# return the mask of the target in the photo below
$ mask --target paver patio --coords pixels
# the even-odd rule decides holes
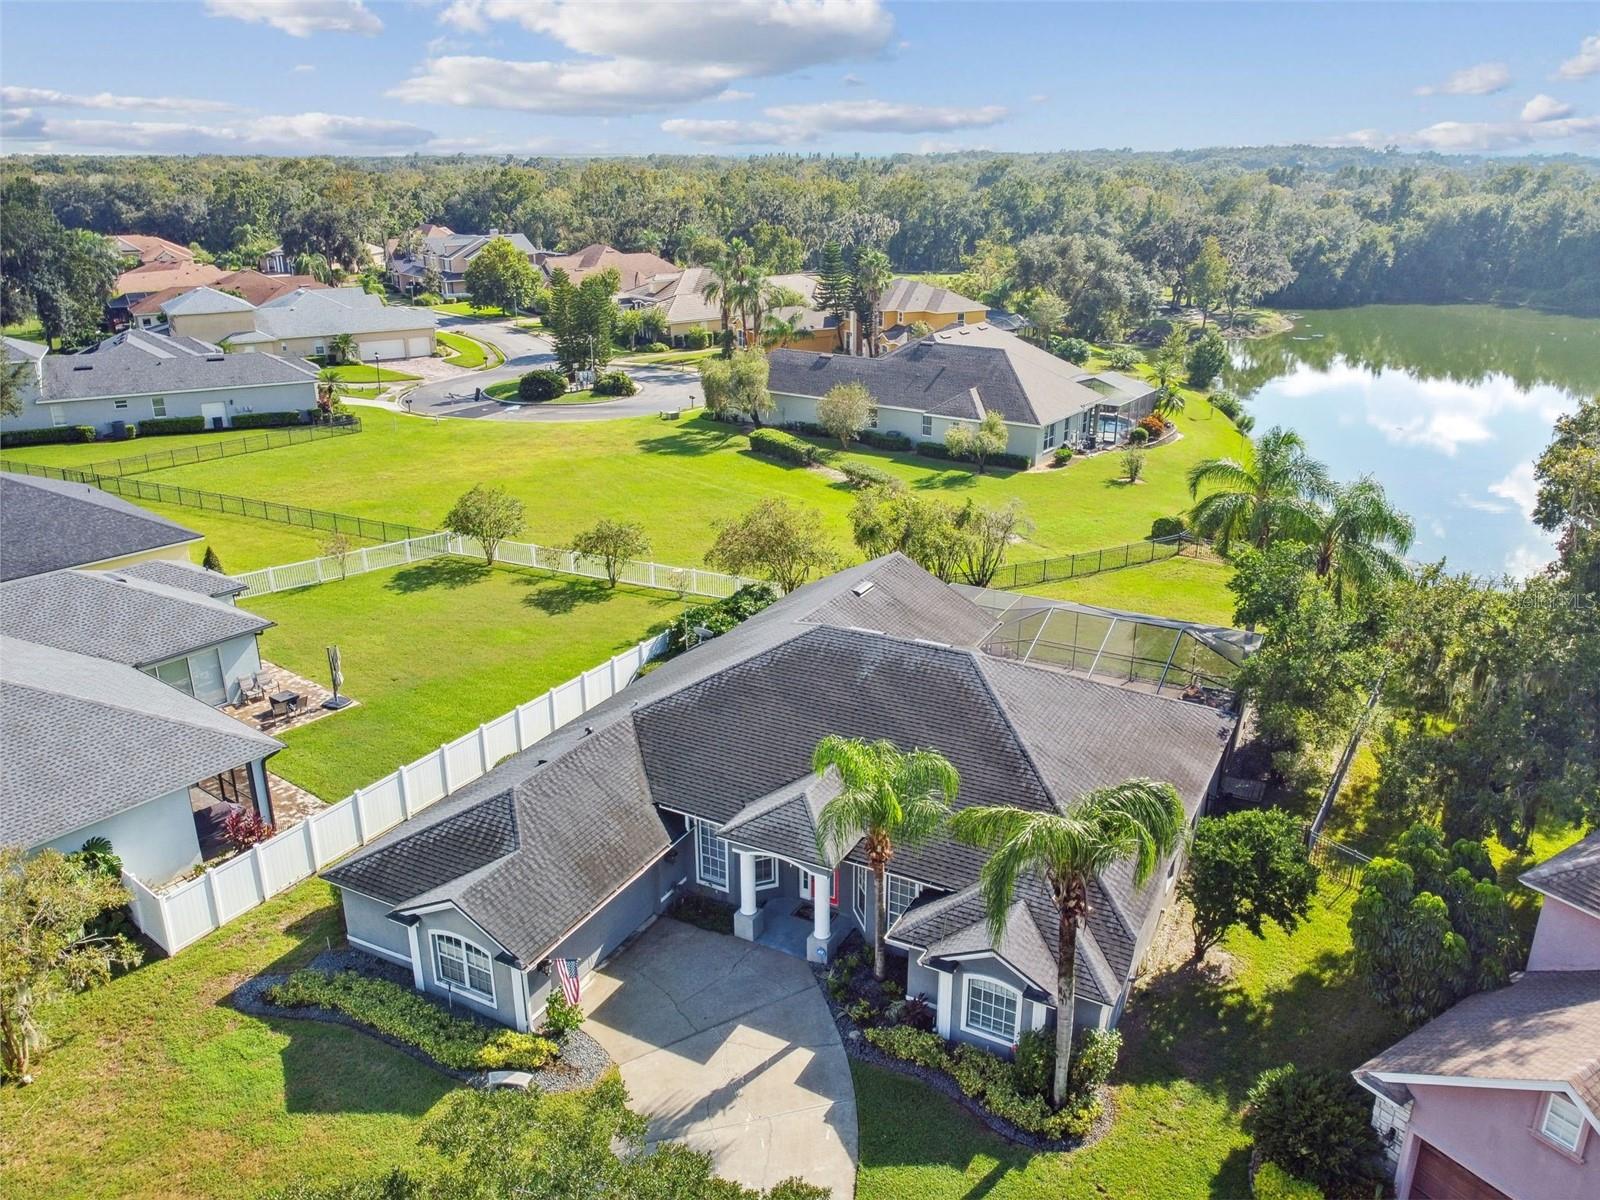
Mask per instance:
[[[590,979],[582,1001],[590,1019],[586,1028],[618,1062],[634,1107],[650,1119],[650,1141],[677,1140],[712,1154],[717,1174],[763,1189],[793,1175],[832,1189],[834,1200],[852,1200],[858,1150],[855,1100],[848,1063],[835,1024],[807,963],[778,951],[662,918]]]

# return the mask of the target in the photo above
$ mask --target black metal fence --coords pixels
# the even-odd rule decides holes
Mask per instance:
[[[275,427],[239,438],[213,440],[111,460],[98,461],[76,468],[51,468],[16,460],[0,459],[1,470],[80,482],[93,482],[93,476],[125,476],[232,457],[362,432],[360,419],[352,416],[332,423]]]
[[[1002,590],[1011,590],[1088,576],[1103,572],[1165,560],[1182,554],[1186,547],[1198,547],[1201,543],[1186,533],[1167,537],[1004,566],[996,574],[989,587]]]
[[[1324,879],[1329,880],[1346,889],[1356,890],[1361,886],[1367,864],[1371,861],[1369,857],[1350,847],[1312,831],[1307,827],[1308,858],[1322,871]]]

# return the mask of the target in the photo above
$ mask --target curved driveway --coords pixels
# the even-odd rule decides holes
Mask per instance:
[[[454,328],[495,346],[507,357],[504,365],[414,387],[405,396],[415,414],[512,421],[587,422],[657,414],[670,409],[687,409],[701,404],[698,374],[661,367],[627,367],[640,389],[635,396],[585,405],[512,405],[475,397],[475,390],[502,381],[515,379],[531,370],[556,365],[550,339],[514,328],[509,322],[445,318],[439,327]]]
[[[649,1117],[649,1141],[675,1140],[711,1154],[717,1174],[764,1190],[793,1175],[832,1190],[833,1200],[852,1200],[857,1156],[856,1106],[849,1065],[830,1012],[808,963],[779,951],[663,918],[590,978],[582,1002],[590,1017],[585,1026],[619,1065],[632,1107]]]

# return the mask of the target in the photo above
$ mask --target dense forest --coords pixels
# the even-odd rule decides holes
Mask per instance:
[[[1371,302],[1484,301],[1536,305],[1579,314],[1600,313],[1600,170],[1588,160],[1506,162],[1294,147],[1176,153],[978,154],[879,157],[772,156],[738,159],[698,157],[586,160],[66,157],[12,158],[0,170],[0,180],[33,179],[52,214],[68,229],[154,233],[242,263],[271,244],[349,261],[358,241],[377,241],[424,219],[468,231],[521,231],[537,244],[561,250],[597,241],[703,262],[734,236],[752,244],[773,271],[814,267],[825,243],[883,249],[901,271],[955,271],[997,263],[1023,287],[1048,286],[1078,309],[1141,309],[1152,292],[1191,302],[1334,306]]]

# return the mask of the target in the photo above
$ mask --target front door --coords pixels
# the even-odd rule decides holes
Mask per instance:
[[[221,403],[203,403],[201,416],[207,429],[221,429],[227,427],[226,406]]]

